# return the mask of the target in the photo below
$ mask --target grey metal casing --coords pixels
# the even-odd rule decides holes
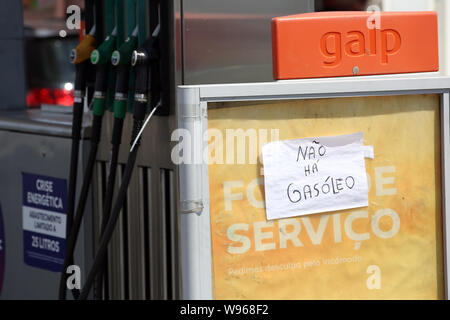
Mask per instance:
[[[69,171],[71,143],[71,115],[67,115],[46,113],[39,110],[24,112],[3,112],[0,116],[0,143],[2,147],[0,151],[0,201],[4,220],[5,242],[5,271],[3,288],[1,292],[0,299],[57,299],[58,295],[60,273],[45,270],[29,266],[24,263],[24,253],[22,219],[22,172],[44,175],[58,178],[67,179]],[[91,215],[91,207],[86,205],[85,220],[80,231],[79,240],[75,254],[75,263],[81,267],[81,277],[83,281],[92,258],[92,251],[91,224],[89,219]],[[82,178],[82,159],[86,158],[89,146],[89,142],[83,142],[80,151],[80,157],[77,188],[80,189]]]
[[[2,6],[0,12],[0,39],[16,39],[23,38],[23,20],[22,1],[3,1]]]
[[[23,42],[24,36],[22,4],[20,1],[4,1],[0,10],[0,93],[0,102],[1,100],[0,110],[11,109],[18,110],[26,108],[25,99],[26,101],[26,94],[24,46]]]
[[[178,63],[182,61],[183,67],[183,84],[199,84],[273,81],[272,58],[271,19],[278,16],[289,15],[314,11],[314,0],[281,0],[277,1],[269,0],[231,0],[227,1],[215,0],[181,0],[180,20],[176,23],[181,25],[182,35],[182,49],[183,53]]]

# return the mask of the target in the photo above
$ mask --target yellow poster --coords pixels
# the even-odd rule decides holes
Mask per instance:
[[[441,176],[441,160],[439,95],[408,96],[347,98],[250,103],[210,104],[208,109],[210,203],[213,270],[213,295],[217,299],[444,299],[444,281],[442,241]],[[364,145],[374,146],[375,158],[366,160],[369,189],[369,207],[272,221],[267,221],[264,206],[264,173],[260,158],[261,145],[272,141],[343,135],[364,132]]]

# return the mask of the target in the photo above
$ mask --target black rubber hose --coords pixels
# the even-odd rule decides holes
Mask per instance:
[[[132,65],[136,67],[135,103],[134,108],[133,123],[133,127],[131,140],[132,149],[129,154],[123,178],[109,219],[105,228],[104,233],[99,242],[99,246],[92,266],[79,298],[81,300],[85,300],[89,294],[90,290],[93,285],[97,275],[100,271],[103,265],[107,252],[108,246],[115,228],[117,220],[123,207],[127,194],[128,187],[131,179],[135,164],[138,150],[140,146],[141,138],[136,139],[144,123],[147,104],[148,76],[148,62],[156,59],[156,41],[159,31],[159,27],[157,27],[152,37],[147,40],[140,49],[133,52]],[[161,104],[159,100],[153,111],[157,109]]]
[[[79,151],[81,136],[84,103],[83,102],[84,92],[86,85],[86,71],[89,66],[87,61],[76,65],[75,93],[73,111],[72,132],[71,139],[72,137],[69,179],[67,201],[66,226],[66,235],[69,234],[72,227],[74,217],[75,205],[76,186],[78,171],[78,165]],[[68,262],[68,265],[73,264],[73,259]],[[62,297],[65,297],[65,291]]]
[[[114,122],[111,142],[112,148],[109,172],[107,183],[107,188],[103,204],[103,209],[101,229],[99,240],[102,237],[110,216],[113,199],[119,152],[122,137],[124,118],[125,114],[123,113],[127,107],[126,99],[128,91],[129,83],[130,66],[126,64],[116,66],[116,78],[114,112]],[[103,299],[103,284],[105,280],[105,290],[106,292],[108,270],[107,269],[107,265],[108,257],[106,252],[99,274],[97,276],[94,288],[94,299],[99,300]]]
[[[116,223],[124,204],[127,194],[128,187],[131,179],[135,164],[140,143],[140,138],[129,155],[121,185],[109,219],[104,231],[104,233],[100,240],[99,247],[95,256],[94,262],[92,266],[80,295],[79,300],[85,300],[87,297],[98,273],[100,271],[106,255],[109,242],[115,229]],[[137,119],[135,117],[133,125],[133,132],[131,142],[132,144],[135,138],[142,127],[143,123],[143,119]],[[145,108],[135,106],[139,109],[144,109],[144,115],[145,113]]]
[[[87,61],[76,65],[75,93],[79,96],[75,97],[77,102],[74,102],[73,111],[72,132],[71,136],[72,140],[71,151],[70,166],[67,202],[66,231],[67,235],[72,227],[75,203],[76,185],[78,169],[79,146],[80,146],[81,133],[83,114],[83,99],[86,82],[85,73],[86,75]]]
[[[114,118],[113,131],[111,145],[112,143],[112,149],[110,165],[108,178],[107,183],[107,187],[103,207],[102,222],[101,227],[100,238],[102,237],[106,229],[107,224],[109,220],[110,216],[113,199],[116,175],[117,171],[118,163],[118,159],[122,135],[124,118]],[[96,282],[94,289],[94,298],[98,300],[102,298],[103,276],[106,272],[107,262],[107,253],[105,253],[105,256],[101,264],[100,270],[97,277]]]
[[[60,281],[59,294],[59,299],[64,300],[66,297],[66,287],[67,275],[66,270],[73,262],[73,256],[84,213],[85,206],[89,195],[89,190],[92,179],[100,137],[102,122],[102,116],[94,116],[92,128],[91,144],[88,161],[86,167],[76,213],[72,226],[66,240],[66,252]],[[79,294],[78,289],[73,289],[72,293],[75,299],[77,299]]]

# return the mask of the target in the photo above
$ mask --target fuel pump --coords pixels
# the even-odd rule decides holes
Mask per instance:
[[[119,151],[122,137],[123,124],[127,109],[130,70],[132,53],[136,49],[137,43],[137,35],[138,29],[136,27],[131,34],[119,48],[119,49],[113,52],[111,59],[112,65],[116,67],[116,83],[114,101],[114,119],[111,143],[111,157],[106,191],[103,206],[103,210],[100,237],[102,237],[109,219],[112,205],[116,175],[118,164]],[[95,299],[101,299],[102,295],[103,278],[103,274],[106,269],[107,257],[105,253],[105,257],[102,262],[102,266],[97,277],[94,293]]]
[[[60,281],[59,296],[60,299],[65,299],[66,291],[66,281],[67,277],[66,270],[73,260],[73,256],[79,231],[81,224],[92,178],[98,147],[100,141],[102,122],[106,104],[106,93],[108,85],[108,65],[110,61],[112,53],[116,46],[116,28],[113,31],[98,48],[91,53],[91,63],[97,67],[96,74],[93,107],[93,116],[91,136],[91,146],[89,156],[84,175],[82,187],[75,216],[72,227],[69,232],[67,237],[66,252]],[[74,297],[77,297],[77,290],[73,290]]]
[[[134,102],[133,125],[131,143],[132,147],[130,151],[121,185],[109,219],[104,229],[103,235],[100,240],[98,249],[93,264],[79,298],[81,300],[86,299],[95,280],[96,275],[100,272],[107,252],[108,244],[114,231],[117,220],[123,206],[125,200],[128,187],[133,171],[140,143],[140,133],[142,132],[148,101],[148,73],[150,69],[159,64],[158,60],[159,50],[159,33],[160,29],[158,25],[149,39],[137,50],[133,52],[131,63],[135,68],[136,74],[136,84]],[[154,113],[161,105],[161,99],[154,106],[147,120],[148,121]]]

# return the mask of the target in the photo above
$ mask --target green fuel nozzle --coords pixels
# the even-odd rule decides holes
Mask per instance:
[[[125,116],[127,108],[128,92],[128,86],[131,63],[132,52],[136,49],[137,43],[137,36],[131,34],[119,48],[112,53],[111,60],[112,65],[116,67],[117,71],[115,92],[114,103],[114,117],[116,118],[123,119]]]
[[[114,29],[113,31],[97,49],[92,52],[91,57],[91,63],[97,66],[95,85],[93,108],[93,114],[97,116],[103,116],[105,110],[106,102],[106,93],[108,85],[108,69],[112,54],[116,47],[116,30]]]
[[[112,53],[111,60],[112,65],[116,66],[123,65],[130,65],[133,51],[136,49],[137,41],[137,37],[132,35],[133,36],[128,37],[122,45],[116,50]]]
[[[105,40],[96,50],[92,51],[90,58],[91,59],[91,63],[95,65],[100,65],[105,64],[110,62],[111,58],[111,56],[116,46],[116,36],[113,31],[113,33],[109,36],[105,39]]]

